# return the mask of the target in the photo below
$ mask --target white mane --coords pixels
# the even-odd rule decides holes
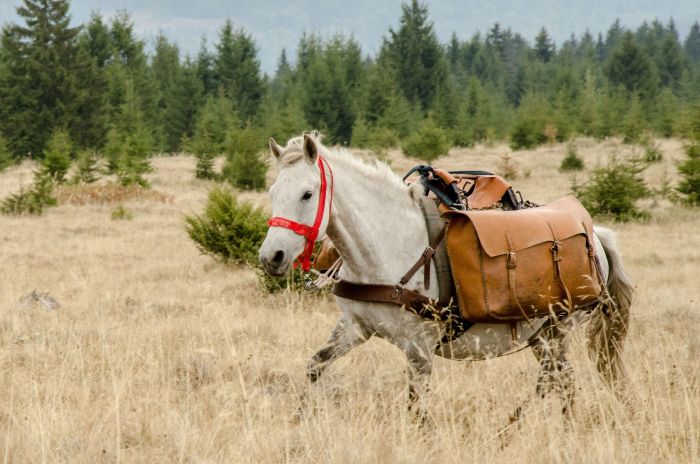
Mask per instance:
[[[384,188],[393,186],[402,190],[408,189],[400,177],[385,163],[379,160],[367,161],[359,157],[347,149],[340,147],[326,147],[320,142],[321,136],[318,134],[317,138],[319,151],[323,157],[333,161],[333,164],[340,165],[342,170],[356,172],[364,179],[370,179],[373,183],[377,183]],[[303,135],[289,139],[285,147],[283,147],[279,162],[281,166],[286,166],[294,164],[303,157]]]

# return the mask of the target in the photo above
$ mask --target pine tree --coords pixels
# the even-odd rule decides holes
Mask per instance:
[[[622,127],[623,143],[638,143],[641,139],[646,128],[646,122],[642,110],[639,97],[636,94],[632,96],[629,102],[628,109],[623,121]]]
[[[79,116],[72,127],[71,135],[78,146],[83,147],[100,148],[104,145],[109,122],[108,89],[108,80],[105,74],[105,66],[111,54],[111,46],[109,36],[109,31],[99,15],[93,14],[90,21],[79,36],[79,62],[83,64],[77,75],[78,87],[85,91],[85,97],[80,101],[76,111]]]
[[[14,160],[8,146],[5,138],[0,133],[0,172],[1,172],[8,167],[14,164]]]
[[[271,82],[269,95],[279,104],[286,104],[291,95],[293,84],[293,71],[287,57],[286,49],[283,49],[278,60],[277,67],[273,81]]]
[[[486,45],[495,49],[499,57],[503,58],[505,55],[505,43],[504,34],[499,23],[496,22],[489,31],[486,38]]]
[[[428,8],[416,0],[412,0],[409,4],[402,4],[402,13],[398,30],[389,29],[389,39],[382,48],[382,52],[385,56],[392,72],[405,97],[413,104],[418,103],[424,110],[430,107],[439,87],[445,84],[447,77],[447,65],[443,50],[433,29],[433,23],[428,20]]]
[[[690,31],[684,43],[684,49],[689,59],[693,63],[700,63],[700,24],[696,21],[692,26]]]
[[[264,190],[266,179],[267,165],[260,157],[262,146],[261,141],[264,140],[256,129],[249,125],[242,129],[234,128],[230,130],[225,145],[227,160],[223,168],[221,177],[239,189],[248,190]]]
[[[213,57],[207,47],[206,37],[202,37],[199,51],[196,60],[196,74],[203,88],[204,95],[216,94],[216,85],[213,68]]]
[[[43,154],[42,169],[52,177],[56,182],[61,183],[65,181],[66,174],[71,164],[71,160],[73,148],[68,132],[64,129],[57,129],[52,134],[47,144]]]
[[[0,73],[0,128],[7,138],[10,149],[18,156],[24,156],[30,153],[40,155],[51,132],[57,126],[66,126],[71,130],[77,118],[91,116],[78,114],[77,110],[86,93],[78,86],[78,75],[84,64],[79,62],[78,41],[79,28],[70,26],[69,0],[24,0],[21,6],[17,7],[17,13],[27,26],[12,24],[3,29],[1,45],[5,72]]]
[[[131,80],[127,80],[125,97],[113,126],[107,136],[107,142],[105,152],[111,172],[116,173],[122,185],[136,184],[147,187],[148,183],[142,175],[152,170],[148,158],[153,151],[154,143],[151,131],[146,127],[139,97]]]
[[[683,51],[675,35],[671,33],[666,33],[660,45],[660,51],[657,58],[657,67],[661,86],[670,88],[677,92],[680,88],[683,71],[685,67],[684,59],[682,55]]]
[[[170,91],[165,96],[166,119],[163,126],[167,136],[170,150],[183,149],[181,142],[184,137],[191,138],[194,133],[194,128],[197,114],[204,101],[204,86],[198,78],[196,65],[187,58],[182,65]]]
[[[311,127],[305,120],[305,116],[300,103],[297,98],[290,97],[285,103],[278,103],[270,98],[266,100],[262,107],[263,120],[265,121],[265,135],[273,137],[279,141],[285,141],[296,135],[298,135]]]
[[[301,103],[306,119],[312,126],[323,130],[331,143],[348,144],[352,137],[352,129],[356,116],[356,112],[354,102],[358,95],[358,91],[362,76],[361,52],[358,44],[352,39],[347,39],[341,36],[336,36],[328,41],[320,52],[313,56],[307,66],[301,86]]]
[[[231,21],[227,20],[220,32],[219,42],[216,46],[217,53],[214,59],[214,74],[217,85],[227,97],[231,98],[242,119],[247,121],[256,115],[263,95],[263,83],[260,73],[260,66],[255,45],[250,35],[242,30],[234,31]]]
[[[655,131],[660,135],[664,137],[670,137],[674,135],[676,123],[676,117],[680,103],[669,87],[661,91],[655,101],[654,104],[656,110],[654,114],[653,120]]]
[[[625,30],[620,21],[618,17],[610,27],[607,32],[605,42],[605,49],[609,55],[612,51],[616,49],[618,45],[621,41],[625,32]],[[607,55],[602,58],[607,59]]]
[[[157,80],[153,78],[149,69],[147,57],[144,51],[145,43],[137,39],[134,30],[134,24],[127,11],[121,11],[111,20],[110,37],[112,45],[112,56],[110,60],[110,65],[106,71],[110,78],[108,86],[113,119],[123,119],[119,114],[126,100],[129,90],[134,93],[134,101],[138,102],[138,110],[141,114],[139,124],[144,131],[149,133],[151,148],[162,149],[164,137],[158,105],[160,95]]]
[[[196,162],[195,177],[199,179],[205,179],[210,180],[216,178],[216,173],[214,169],[214,157],[210,154],[204,153],[196,155]]]
[[[605,70],[608,78],[613,85],[624,87],[628,93],[637,93],[644,98],[651,96],[655,93],[658,79],[654,71],[654,69],[649,59],[643,52],[635,42],[633,34],[628,31],[623,34],[620,45],[613,53]]]
[[[159,34],[156,38],[155,51],[151,65],[152,78],[156,79],[159,90],[158,97],[158,111],[159,115],[158,128],[163,134],[163,144],[160,148],[168,152],[175,152],[178,148],[183,133],[180,128],[168,122],[179,116],[174,113],[178,110],[173,99],[173,94],[180,81],[181,70],[178,47],[167,40],[163,35]]]
[[[539,59],[546,63],[551,60],[555,52],[555,47],[548,34],[545,28],[543,26],[535,39],[535,53]]]
[[[584,78],[583,88],[578,97],[578,133],[589,136],[594,135],[596,126],[598,123],[597,103],[599,99],[599,94],[596,86],[595,79],[590,69],[587,69]]]
[[[84,28],[83,33],[80,38],[81,46],[88,51],[89,55],[95,60],[96,65],[100,68],[104,68],[112,54],[112,46],[109,28],[104,22],[101,16],[96,13],[92,13],[90,20]]]
[[[232,129],[240,126],[240,121],[229,99],[220,93],[216,98],[209,96],[204,105],[198,112],[193,135],[190,145],[190,149],[197,155],[208,155],[215,156],[221,154],[224,149],[224,145],[227,135]]]

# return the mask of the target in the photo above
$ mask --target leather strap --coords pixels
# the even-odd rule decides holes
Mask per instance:
[[[561,258],[559,254],[562,245],[554,228],[547,220],[547,224],[552,234],[553,244],[551,248],[552,254],[553,266],[554,280],[559,282],[565,294],[569,308],[569,312],[574,312],[574,303],[568,287],[563,280],[560,264],[561,264]]]
[[[437,276],[439,295],[438,302],[444,306],[450,306],[454,296],[454,284],[449,259],[447,253],[446,240],[443,239],[438,246],[434,248],[435,253],[432,259]],[[446,236],[446,220],[443,218],[436,199],[425,196],[420,198],[419,205],[422,210],[428,230],[429,244],[435,241],[439,235]]]
[[[423,252],[421,256],[418,260],[400,280],[398,284],[402,287],[407,284],[420,268],[424,266],[424,287],[427,291],[430,287],[430,267],[431,261],[436,249],[442,241],[445,234],[444,233],[445,229],[443,227],[443,230],[436,238]]]
[[[430,299],[415,291],[403,288],[399,286],[371,284],[358,284],[349,282],[344,280],[340,280],[333,285],[332,293],[337,296],[353,300],[375,303],[386,303],[398,305],[413,309],[419,316],[434,318],[435,311],[430,311],[430,307],[437,309],[439,313],[446,309],[437,302]]]
[[[508,231],[506,231],[505,235],[508,246],[508,252],[506,258],[506,265],[508,273],[508,281],[511,299],[521,313],[524,319],[531,325],[531,323],[524,309],[518,301],[516,289],[516,278],[515,271],[517,267],[517,262],[515,249],[512,240]]]

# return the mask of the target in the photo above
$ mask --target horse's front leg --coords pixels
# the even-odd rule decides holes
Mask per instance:
[[[403,349],[407,357],[409,368],[408,372],[409,376],[408,389],[409,410],[415,413],[418,419],[422,422],[426,420],[427,416],[427,409],[425,405],[427,394],[429,390],[429,384],[432,371],[433,359],[434,355],[427,343],[414,341],[408,343]]]
[[[310,384],[316,383],[327,367],[335,360],[346,354],[353,348],[365,342],[371,334],[354,324],[344,313],[339,319],[328,340],[327,344],[312,356],[307,365],[307,369],[306,374]],[[301,404],[297,412],[298,415],[303,415],[306,404],[306,395],[303,393],[300,400]]]

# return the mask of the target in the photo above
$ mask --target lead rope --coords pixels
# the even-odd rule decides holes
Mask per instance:
[[[309,277],[305,278],[305,286],[306,290],[314,292],[318,291],[341,280],[337,276],[342,265],[342,258],[338,258],[326,271],[322,273],[314,269],[311,269],[307,276],[315,275],[316,279],[313,280]]]

